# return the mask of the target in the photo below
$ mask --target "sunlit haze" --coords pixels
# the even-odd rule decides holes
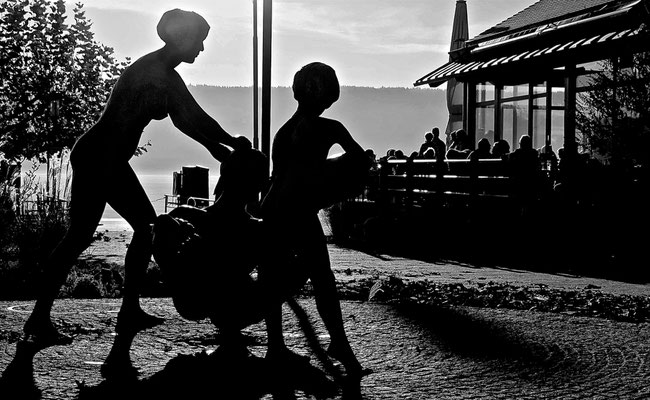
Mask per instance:
[[[317,60],[328,63],[336,69],[342,85],[382,87],[412,87],[413,82],[438,66],[447,61],[455,4],[456,0],[409,0],[405,1],[381,0],[274,0],[273,5],[273,58],[272,85],[289,87],[295,70],[306,63]],[[93,27],[97,40],[114,48],[116,56],[120,59],[126,57],[137,58],[161,46],[162,42],[156,35],[156,24],[164,11],[175,8],[194,11],[202,15],[212,27],[205,44],[205,50],[193,64],[179,66],[178,70],[187,84],[205,84],[227,86],[252,86],[252,29],[253,9],[251,0],[91,0],[84,3],[87,15],[94,23]],[[536,2],[536,0],[467,0],[470,38]],[[260,58],[262,38],[262,0],[258,0]],[[68,1],[68,7],[72,9],[73,3]]]

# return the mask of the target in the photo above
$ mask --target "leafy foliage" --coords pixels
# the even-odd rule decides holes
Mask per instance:
[[[650,166],[650,153],[648,149],[650,142],[650,52],[634,54],[629,66],[607,60],[602,63],[603,71],[592,77],[592,84],[595,88],[583,95],[578,103],[577,123],[582,135],[582,146],[603,158],[608,163],[619,167]]]
[[[90,22],[86,17],[82,4],[75,4],[73,22],[70,26],[66,24],[66,6],[63,0],[50,1],[32,0],[8,0],[0,3],[0,155],[9,160],[37,159],[41,161],[66,149],[71,148],[77,138],[96,121],[115,82],[130,60],[118,62],[113,58],[113,49],[95,41]]]

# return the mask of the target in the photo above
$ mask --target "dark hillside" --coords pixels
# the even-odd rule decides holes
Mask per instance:
[[[390,148],[400,148],[407,154],[419,148],[425,131],[436,125],[445,130],[447,115],[444,90],[430,89],[396,88],[343,87],[340,99],[323,116],[340,120],[364,148],[373,148],[378,155],[383,155]],[[133,160],[132,164],[138,172],[151,174],[167,174],[183,165],[203,165],[216,169],[216,164],[202,147],[182,134],[167,120],[152,122],[145,130],[143,141],[151,140],[152,145],[146,154]],[[190,90],[200,105],[230,133],[244,135],[252,139],[252,90],[246,87],[219,87],[203,86],[190,86]],[[276,131],[290,116],[297,106],[289,87],[275,87],[272,92],[272,133]]]

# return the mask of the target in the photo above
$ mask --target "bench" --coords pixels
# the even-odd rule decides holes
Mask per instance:
[[[377,173],[371,175],[363,194],[350,201],[359,202],[378,202],[384,205],[422,206],[434,199],[453,202],[465,202],[483,200],[500,200],[509,199],[511,192],[511,180],[508,173],[506,162],[500,159],[489,159],[471,160],[467,159],[438,161],[426,159],[416,159],[414,160],[388,160],[381,163]]]

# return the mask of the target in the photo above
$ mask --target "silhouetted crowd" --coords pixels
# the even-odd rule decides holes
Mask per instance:
[[[559,193],[571,193],[578,196],[580,191],[584,191],[587,183],[592,182],[591,175],[602,166],[601,162],[594,158],[589,153],[574,153],[572,157],[568,155],[564,148],[559,148],[556,154],[551,145],[545,145],[538,149],[533,148],[532,139],[529,135],[522,135],[519,140],[518,147],[512,151],[509,142],[501,138],[491,143],[488,138],[481,138],[474,147],[472,139],[464,129],[455,130],[446,135],[446,141],[440,140],[440,132],[438,127],[434,127],[424,134],[424,142],[418,148],[407,155],[403,149],[389,149],[384,156],[378,157],[372,149],[367,149],[366,152],[373,166],[372,171],[378,171],[381,164],[391,160],[435,160],[440,162],[448,160],[477,160],[500,159],[507,163],[510,176],[515,179],[515,186],[528,186],[542,184],[538,179],[544,177],[544,184]]]

